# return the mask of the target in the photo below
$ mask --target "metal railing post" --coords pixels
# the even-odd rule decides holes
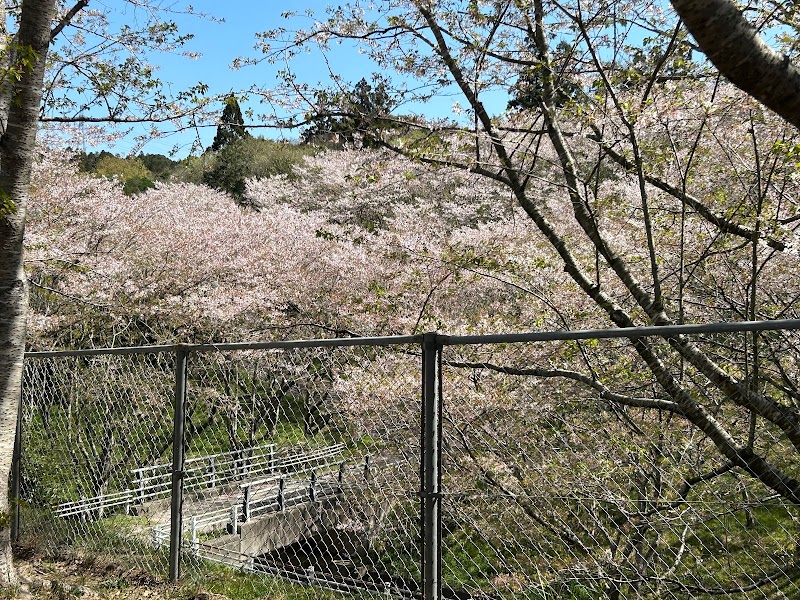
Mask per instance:
[[[251,518],[251,485],[247,485],[244,490],[243,509],[243,522],[249,522]]]
[[[169,562],[169,577],[172,582],[177,582],[179,576],[182,529],[182,515],[184,468],[185,419],[187,375],[188,352],[184,349],[178,349],[176,353],[174,402],[173,441],[173,450],[171,488],[171,512]]]
[[[16,428],[12,462],[11,501],[12,518],[11,525],[11,539],[15,542],[19,541],[20,529],[20,492],[21,470],[22,439],[22,395],[23,393],[21,385],[17,408]]]
[[[139,500],[140,503],[144,503],[145,499],[145,490],[144,471],[138,469],[138,478]]]
[[[237,534],[239,522],[239,508],[238,504],[234,504],[231,508],[231,532],[234,536]]]
[[[442,587],[441,576],[442,565],[441,558],[441,433],[441,346],[437,333],[427,333],[423,336],[422,359],[421,455],[420,473],[421,522],[422,530],[422,591],[424,600],[440,600]]]
[[[197,528],[197,515],[192,515],[191,520],[191,546],[192,552],[195,556],[199,556],[199,542]]]

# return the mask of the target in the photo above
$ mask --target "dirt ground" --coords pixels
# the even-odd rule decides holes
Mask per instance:
[[[126,569],[112,561],[79,556],[61,557],[41,557],[23,549],[17,549],[15,561],[19,582],[19,588],[0,596],[4,598],[18,598],[28,600],[131,600],[164,599],[187,600],[230,600],[225,596],[210,593],[201,589],[185,589],[155,578],[148,573],[135,569]]]

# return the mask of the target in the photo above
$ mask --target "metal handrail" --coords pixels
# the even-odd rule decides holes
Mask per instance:
[[[245,515],[250,519],[269,512],[276,512],[309,499],[321,500],[337,495],[342,485],[340,477],[342,462],[329,462],[324,464],[306,468],[289,474],[277,475],[268,481],[274,482],[287,481],[297,481],[302,482],[305,478],[296,478],[297,475],[311,472],[315,474],[309,480],[309,484],[314,481],[316,491],[311,492],[310,485],[301,486],[287,491],[279,491],[281,498],[263,493],[251,498],[245,493],[237,495],[229,506],[198,515],[190,515],[188,522],[184,520],[183,530],[189,533],[190,539],[196,539],[196,532],[219,525],[230,526],[232,531],[236,531],[240,522],[246,522]],[[165,540],[169,523],[152,527],[154,533],[157,529]],[[336,485],[332,487],[331,482],[333,473],[336,477]],[[321,476],[316,475],[320,470],[328,468]],[[241,488],[246,492],[247,484],[241,484]],[[335,471],[329,467],[336,467]]]
[[[137,485],[126,490],[79,500],[60,503],[55,512],[58,517],[65,517],[86,514],[96,510],[121,506],[129,506],[135,501],[140,502],[162,496],[169,495],[171,472],[136,479]],[[272,444],[245,449],[244,451],[259,449],[271,449],[269,454],[259,454],[244,459],[231,461],[225,464],[235,464],[256,459],[254,463],[248,465],[247,476],[288,469],[300,465],[310,465],[299,469],[293,469],[283,474],[249,483],[239,484],[241,489],[286,477],[324,468],[330,464],[321,465],[311,464],[341,453],[345,449],[345,445],[341,443],[316,450],[309,454],[298,454],[285,457],[281,460],[277,460],[273,451],[277,446]],[[213,481],[209,474],[208,478],[185,476],[185,489],[196,489],[202,487],[216,487],[205,485]],[[186,463],[198,463],[215,457],[231,455],[237,452],[228,452],[187,459]],[[238,475],[226,476],[216,474],[213,480],[216,484],[228,482],[242,478]],[[131,470],[131,473],[140,475],[146,471],[172,465],[150,465]],[[183,473],[200,471],[200,469],[185,469]],[[157,481],[147,486],[141,484],[145,481]],[[268,458],[266,462],[257,459]]]

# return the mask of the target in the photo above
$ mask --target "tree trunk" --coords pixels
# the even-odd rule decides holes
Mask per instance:
[[[0,140],[0,473],[10,473],[18,401],[21,390],[25,337],[25,323],[27,304],[27,292],[23,264],[23,239],[26,210],[42,94],[46,57],[50,40],[50,29],[54,13],[55,0],[26,0],[23,5],[15,51],[16,68],[21,70],[21,76],[10,91],[8,125]],[[4,518],[0,533],[0,583],[14,584],[16,580],[11,559],[9,522]],[[8,487],[4,484],[0,489],[0,514],[9,515]]]
[[[766,44],[756,30],[731,0],[671,0],[672,5],[702,50],[719,71],[734,84],[795,126],[800,128],[800,69],[784,55],[775,51]]]
[[[7,25],[7,12],[5,2],[0,7],[0,73],[5,73],[10,69],[14,40],[9,40]],[[3,77],[0,81],[0,137],[6,130],[7,126],[12,84],[13,79],[9,77]]]

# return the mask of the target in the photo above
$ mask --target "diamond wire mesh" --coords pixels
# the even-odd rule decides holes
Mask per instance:
[[[164,552],[158,550],[150,536],[150,527],[157,517],[145,510],[143,494],[168,494],[169,490],[138,490],[134,469],[144,464],[170,463],[172,451],[172,425],[174,386],[174,358],[161,354],[130,354],[126,355],[100,355],[26,360],[22,402],[23,412],[20,511],[20,538],[27,543],[41,545],[53,553],[66,549],[74,552],[109,554],[133,566],[162,572],[166,563]]]
[[[320,587],[364,596],[414,593],[419,580],[418,486],[419,436],[419,347],[316,348],[200,353],[191,354],[188,369],[182,519],[183,569],[209,587],[232,585],[242,571],[253,592],[280,592],[295,584],[292,595],[318,597]],[[155,354],[47,358],[26,360],[23,411],[22,539],[56,552],[63,550],[111,555],[164,576],[169,542],[174,378],[174,356]]]
[[[538,598],[661,598],[712,597],[799,598],[796,508],[724,460],[706,437],[670,410],[625,406],[625,398],[651,402],[665,399],[653,377],[641,369],[628,341],[591,341],[447,347],[443,358],[443,578],[445,597]],[[242,576],[252,595],[284,595],[291,587],[294,596],[320,597],[320,587],[365,597],[419,595],[420,564],[419,477],[419,346],[306,348],[192,354],[189,365],[183,524],[183,569],[214,589]],[[174,357],[156,354],[27,360],[24,400],[22,536],[42,540],[47,548],[112,554],[160,574],[166,574]],[[698,373],[676,361],[666,364],[734,439],[750,441],[754,452],[795,478],[799,461],[784,435],[720,396]],[[796,333],[760,334],[761,391],[783,399],[796,397]],[[742,335],[705,336],[700,345],[742,379],[753,369]],[[668,357],[667,342],[655,340],[650,345]]]
[[[800,598],[797,509],[743,471],[730,465],[706,436],[681,417],[666,410],[624,406],[623,398],[664,399],[662,390],[638,362],[630,342],[620,340],[448,347],[443,354],[443,586],[474,597],[513,598],[674,598],[714,597],[751,598]],[[797,454],[780,433],[757,418],[751,437],[749,412],[713,393],[709,382],[684,364],[681,382],[742,446],[752,439],[753,450],[796,479],[798,472]],[[794,359],[785,351],[798,346],[785,334],[775,335],[762,348],[762,379],[775,383],[782,368],[784,381],[766,392],[784,389],[784,402],[791,402],[789,388]],[[730,369],[745,368],[745,357],[730,350],[743,343],[741,334],[708,336],[698,344],[715,353],[727,348]],[[668,355],[666,341],[650,340],[650,346]],[[768,355],[783,361],[780,369],[763,358]],[[619,397],[599,393],[596,382]],[[677,361],[670,366],[679,374],[682,366]],[[585,381],[575,381],[574,374],[585,375]]]
[[[281,593],[294,582],[292,594],[318,598],[319,587],[363,596],[409,595],[417,589],[419,578],[419,361],[419,347],[359,348],[305,348],[202,353],[190,356],[187,406],[185,494],[183,520],[184,568],[199,572],[213,563],[252,574],[252,587],[264,593]],[[205,582],[214,591],[224,585],[224,578]]]

